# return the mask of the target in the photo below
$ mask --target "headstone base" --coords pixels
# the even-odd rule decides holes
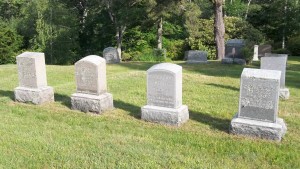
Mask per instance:
[[[186,63],[191,64],[206,64],[209,62],[205,61],[199,61],[190,60],[186,61]]]
[[[280,98],[284,100],[285,100],[289,99],[290,93],[288,88],[283,88],[285,89],[280,89]]]
[[[252,137],[256,137],[260,138],[273,140],[280,141],[285,134],[287,130],[286,124],[285,123],[283,119],[279,118],[277,118],[277,122],[275,123],[266,122],[253,120],[241,118],[237,118],[236,116],[232,119],[230,127],[230,133],[232,134],[243,135]]]
[[[85,112],[90,112],[98,114],[102,114],[104,111],[113,109],[113,98],[112,94],[108,93],[106,93],[99,95],[94,95],[79,93],[75,93],[71,95],[71,101],[72,109],[77,110],[79,110]]]
[[[19,102],[30,102],[34,104],[41,104],[47,102],[54,102],[54,91],[52,87],[48,86],[44,87],[42,87],[34,89],[34,88],[19,87],[15,88],[14,94],[15,96],[15,100]]]
[[[245,65],[246,63],[247,62],[243,59],[237,58],[223,58],[221,62],[223,64],[231,64],[235,63],[241,65]]]
[[[231,58],[223,58],[221,62],[223,64],[233,64],[233,59]]]
[[[184,123],[189,119],[189,115],[188,108],[186,105],[182,105],[182,106],[176,109],[172,108],[168,108],[155,106],[146,105],[141,108],[141,119],[145,120],[146,121],[154,122],[163,124],[179,126]]]

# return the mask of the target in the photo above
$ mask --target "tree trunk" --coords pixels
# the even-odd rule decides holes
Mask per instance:
[[[282,49],[286,49],[285,48],[286,34],[285,36],[286,32],[287,20],[287,8],[288,2],[289,1],[285,0],[284,11],[284,24],[282,36]]]
[[[222,9],[222,0],[216,0],[214,3],[214,11],[215,15],[214,22],[214,33],[216,45],[217,59],[217,60],[221,60],[224,58],[225,50],[224,38],[225,30],[223,14]]]
[[[246,10],[245,17],[245,21],[247,18],[248,14],[251,1],[252,0],[248,0],[247,8]]]
[[[160,18],[160,20],[158,24],[157,35],[157,47],[158,49],[162,49],[162,39],[163,25],[162,18]]]
[[[118,57],[121,62],[122,56],[121,58],[122,54],[122,42],[123,34],[126,28],[126,26],[120,26],[116,28],[116,35],[117,47]]]

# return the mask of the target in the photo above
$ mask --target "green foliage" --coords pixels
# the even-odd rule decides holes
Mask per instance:
[[[17,54],[18,53],[22,43],[22,37],[19,35],[18,35],[16,31],[6,25],[6,23],[0,23],[0,64],[13,63],[15,63],[15,58]]]
[[[185,41],[180,39],[169,39],[165,38],[163,41],[163,45],[167,51],[167,58],[169,58],[173,60],[183,59],[184,55],[184,51],[187,50],[187,45]]]
[[[226,40],[231,39],[244,39],[249,41],[254,42],[257,44],[259,44],[265,41],[264,36],[260,31],[252,26],[252,25],[245,21],[240,18],[236,17],[226,17],[225,20],[225,28],[226,32],[225,37]]]
[[[272,53],[281,54],[290,54],[290,51],[289,50],[285,48],[286,49],[279,48],[277,49],[272,50]]]
[[[298,34],[298,35],[289,39],[288,42],[287,47],[289,51],[290,51],[292,55],[296,56],[300,56],[300,34]]]
[[[242,49],[242,55],[248,65],[249,64],[252,62],[254,54],[254,46],[256,43],[252,41],[248,40],[245,41],[245,45]]]
[[[244,17],[244,15],[246,11],[247,6],[246,5],[242,0],[236,0],[232,1],[232,0],[230,1],[226,1],[224,7],[224,11],[226,14],[227,16],[242,17],[240,18]]]

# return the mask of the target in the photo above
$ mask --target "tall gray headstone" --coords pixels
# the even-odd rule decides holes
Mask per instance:
[[[280,98],[284,99],[285,100],[289,98],[290,94],[289,89],[285,87],[286,68],[287,61],[288,55],[286,54],[275,54],[267,53],[266,52],[265,57],[261,57],[261,63],[260,68],[262,69],[273,70],[277,70],[281,71],[280,88]]]
[[[54,92],[52,87],[48,86],[47,85],[46,69],[45,62],[45,58],[44,53],[32,52],[25,52],[15,58],[17,59],[18,72],[19,80],[19,87],[15,88],[14,95],[15,93],[15,100],[21,102],[30,102],[34,104],[41,104],[47,102],[53,102],[54,100]]]
[[[108,47],[104,49],[103,52],[103,57],[106,61],[106,63],[118,63],[120,62],[120,58],[119,60],[117,49],[113,47]]]
[[[156,122],[164,124],[174,125],[178,126],[185,122],[189,119],[189,114],[187,105],[182,105],[182,68],[181,66],[169,63],[162,63],[153,66],[147,70],[147,104],[141,108],[141,118],[147,121]]]
[[[106,63],[105,59],[95,55],[90,55],[75,63],[75,74],[77,90],[76,93],[72,94],[71,99],[72,109],[79,110],[85,112],[91,112],[99,114],[107,110],[113,109],[113,95],[107,92],[106,73]]]
[[[188,50],[190,51],[186,51],[185,54],[186,55],[185,58],[187,61],[187,63],[207,63],[207,53],[206,51],[192,50]]]
[[[240,93],[239,106],[239,111],[232,120],[230,128],[230,133],[243,135],[262,138],[267,139],[275,140],[279,140],[283,137],[286,132],[286,126],[282,118],[278,118],[278,108],[279,98],[280,80],[281,72],[274,70],[252,69],[248,68],[244,68],[241,77]]]
[[[258,57],[262,57],[265,56],[266,53],[271,53],[272,49],[272,46],[267,44],[263,44],[265,45],[259,45],[258,48]]]
[[[243,65],[247,64],[246,63],[245,59],[243,59],[243,57],[242,50],[245,45],[245,41],[242,39],[231,39],[227,41],[225,47],[225,55],[223,59],[222,58],[222,63],[225,64],[230,64],[235,63]]]

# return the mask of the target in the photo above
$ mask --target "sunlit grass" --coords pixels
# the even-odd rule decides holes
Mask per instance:
[[[231,118],[238,111],[238,104],[240,76],[243,67],[239,65],[221,65],[218,61],[213,61],[208,64],[186,64],[182,62],[175,62],[183,67],[183,103],[189,106],[190,120],[179,128],[145,122],[140,119],[140,107],[146,104],[146,70],[156,63],[136,62],[107,65],[107,80],[109,93],[113,93],[115,109],[100,116],[75,111],[70,109],[70,95],[76,91],[73,66],[47,66],[47,72],[48,84],[54,88],[56,102],[42,105],[34,105],[13,102],[13,89],[18,86],[18,81],[16,65],[0,65],[0,168],[300,168],[300,57],[289,57],[286,86],[290,89],[291,97],[286,101],[280,101],[279,116],[287,122],[288,131],[281,143],[232,135],[228,135],[228,129]],[[253,65],[248,67],[258,68],[258,63]]]

